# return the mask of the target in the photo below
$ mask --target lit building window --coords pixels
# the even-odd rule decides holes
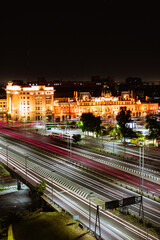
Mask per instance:
[[[41,105],[42,103],[42,101],[39,101],[39,100],[35,102],[37,106],[38,105]]]

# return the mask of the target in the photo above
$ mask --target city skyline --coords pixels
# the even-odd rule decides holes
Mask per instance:
[[[20,79],[32,81],[40,77],[44,77],[49,81],[58,79],[69,80],[88,80],[93,76],[98,75],[104,77],[112,76],[117,80],[123,81],[128,77],[140,77],[144,81],[159,81],[160,77],[159,62],[159,36],[157,31],[159,23],[156,19],[152,19],[146,16],[139,18],[139,14],[135,10],[135,19],[132,11],[130,16],[124,16],[124,12],[113,11],[113,5],[107,12],[106,1],[102,1],[104,2],[102,6],[98,6],[100,11],[104,6],[104,11],[90,12],[87,14],[78,13],[52,14],[23,14],[7,15],[0,19],[0,26],[2,30],[1,61],[0,81],[5,82],[15,79]]]

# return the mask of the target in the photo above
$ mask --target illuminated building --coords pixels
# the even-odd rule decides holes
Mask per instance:
[[[54,107],[53,109],[54,103],[54,91],[53,87],[49,87],[44,85],[31,84],[27,85],[19,85],[13,82],[8,82],[8,84],[6,88],[7,102],[7,107],[8,115],[10,115],[13,120],[27,121],[42,120],[52,119],[54,112]]]
[[[5,116],[6,116],[7,108],[7,99],[0,99],[0,119],[3,120],[4,120]]]
[[[2,113],[6,112],[7,108],[7,100],[5,99],[0,99],[0,113]]]
[[[158,114],[158,103],[141,103],[140,99],[135,100],[133,97],[133,92],[128,91],[122,92],[120,97],[116,97],[112,96],[110,92],[107,93],[103,92],[101,97],[92,97],[89,92],[79,92],[75,91],[73,97],[71,98],[64,97],[60,98],[54,98],[54,88],[50,86],[44,82],[38,83],[28,83],[26,86],[22,83],[14,82],[8,82],[6,87],[6,91],[7,99],[0,100],[0,106],[4,106],[0,110],[0,112],[5,111],[5,108],[8,115],[12,120],[27,121],[47,121],[63,121],[71,119],[78,120],[83,113],[91,112],[96,116],[100,116],[103,121],[110,119],[115,119],[118,112],[120,111],[121,107],[126,107],[126,109],[131,111],[132,118],[143,118],[147,115],[152,114]]]
[[[108,119],[109,118],[115,119],[118,112],[120,111],[121,107],[126,107],[126,110],[130,110],[132,118],[142,118],[150,114],[157,114],[158,112],[158,103],[141,103],[140,99],[136,101],[136,100],[129,95],[133,95],[128,92],[126,92],[122,93],[121,97],[115,97],[110,95],[112,94],[108,93],[104,95],[106,96],[100,97],[91,97],[90,93],[88,92],[81,92],[79,93],[75,92],[74,97],[73,99],[67,98],[69,99],[63,98],[55,99],[54,111],[54,115],[55,119],[63,121],[63,120],[72,119],[79,119],[82,114],[83,113],[87,113],[91,112],[92,113],[96,116],[100,116],[104,121]]]

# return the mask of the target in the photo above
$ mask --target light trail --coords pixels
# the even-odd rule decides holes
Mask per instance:
[[[39,168],[39,164],[40,164],[46,168],[46,167],[51,169],[52,167],[52,170],[55,169],[57,173],[60,173],[67,176],[67,177],[71,177],[72,182],[73,181],[77,180],[78,183],[81,184],[83,183],[87,189],[89,187],[94,189],[95,193],[97,190],[99,193],[100,194],[105,195],[103,194],[108,194],[110,200],[115,199],[121,199],[128,196],[127,194],[123,194],[123,195],[117,192],[116,191],[116,195],[110,186],[110,188],[106,186],[106,181],[103,181],[101,179],[101,183],[99,183],[97,178],[97,181],[96,181],[78,173],[78,174],[71,170],[58,164],[59,163],[54,164],[54,166],[50,163],[52,162],[47,161],[47,159],[43,160],[44,158],[41,160],[31,155],[27,155],[28,158],[32,158],[38,165],[34,166],[34,170],[36,171],[38,170],[42,174],[45,176],[49,176],[50,178],[50,170],[48,174],[45,169],[45,171],[43,171]],[[145,210],[144,212],[153,216],[157,217],[159,217],[151,213],[149,213]],[[25,160],[23,157],[22,162],[23,160],[23,164],[25,164]],[[138,207],[132,207],[133,209],[133,210]],[[146,205],[144,206],[148,209]],[[32,166],[33,168],[33,164],[32,162]],[[102,184],[102,182],[103,182],[105,183]],[[16,150],[19,151],[19,149]],[[156,222],[153,220],[152,220],[152,221]],[[29,172],[29,167],[28,170]],[[27,154],[26,152],[25,154]],[[158,212],[159,214],[159,211]]]

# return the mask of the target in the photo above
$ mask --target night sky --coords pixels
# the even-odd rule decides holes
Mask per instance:
[[[89,10],[83,11],[63,11],[43,12],[36,11],[33,13],[20,13],[13,14],[5,12],[5,15],[0,17],[1,40],[0,55],[0,81],[4,82],[15,79],[31,80],[35,80],[39,77],[45,77],[48,81],[61,79],[66,80],[90,80],[91,76],[99,75],[103,77],[112,76],[117,80],[123,81],[128,77],[141,77],[143,81],[160,81],[160,33],[159,21],[152,14],[156,8],[156,5],[152,10],[148,4],[147,12],[141,7],[133,5],[134,1],[130,1],[127,10],[124,9],[124,4],[117,5],[116,1],[98,1],[98,5],[94,5]]]

